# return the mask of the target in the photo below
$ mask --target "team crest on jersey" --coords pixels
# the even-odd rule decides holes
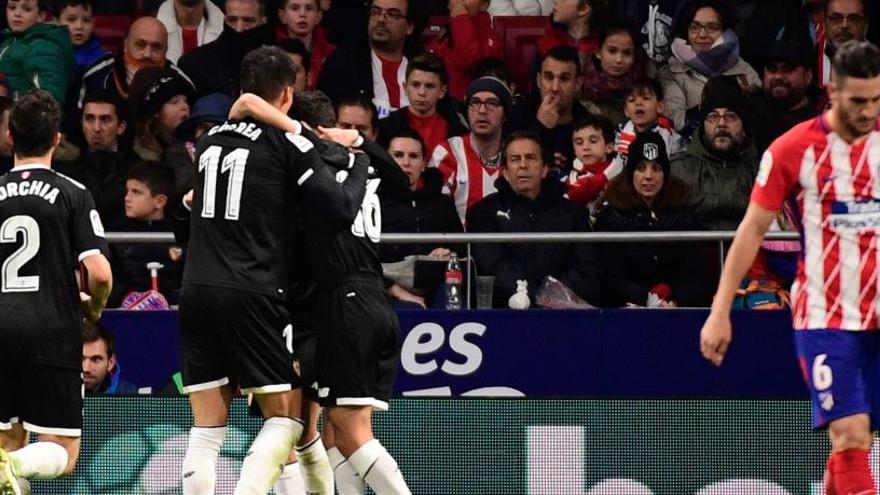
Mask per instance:
[[[285,137],[293,144],[302,152],[305,153],[312,149],[314,145],[311,141],[301,135],[289,132],[285,133]]]
[[[768,180],[771,171],[773,166],[773,158],[772,154],[768,149],[763,155],[760,164],[756,179],[757,184],[761,186],[761,187],[765,187]]]
[[[96,210],[92,209],[89,214],[90,220],[92,225],[93,231],[95,235],[102,238],[106,237],[105,231],[99,214]]]
[[[27,179],[31,176],[31,172],[29,171],[24,171],[23,173],[22,171],[21,178],[23,179]]]

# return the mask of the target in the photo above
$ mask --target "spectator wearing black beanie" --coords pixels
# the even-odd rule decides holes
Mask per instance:
[[[685,152],[673,158],[671,166],[672,174],[684,180],[691,190],[691,205],[694,209],[700,228],[707,230],[736,230],[746,210],[759,161],[759,157],[750,132],[750,119],[745,98],[737,83],[724,77],[710,79],[706,86],[700,108],[703,115],[701,124]]]

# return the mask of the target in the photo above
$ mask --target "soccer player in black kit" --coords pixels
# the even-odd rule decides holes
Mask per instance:
[[[90,193],[84,186],[52,170],[50,166],[53,153],[59,142],[60,108],[48,93],[36,91],[24,94],[14,106],[9,117],[9,133],[13,143],[15,167],[0,179],[0,257],[3,261],[0,276],[0,494],[21,494],[18,478],[56,478],[72,472],[79,454],[83,404],[81,372],[82,339],[82,314],[97,322],[109,296],[112,279],[104,230]],[[89,297],[78,289],[76,275],[79,261],[88,269]],[[27,432],[36,433],[38,441],[27,446]]]
[[[299,415],[301,396],[291,365],[292,357],[283,337],[290,323],[285,304],[290,260],[285,255],[294,234],[293,201],[318,203],[324,206],[324,217],[329,223],[362,202],[368,166],[358,161],[349,170],[349,180],[337,182],[335,173],[322,162],[312,142],[297,133],[281,131],[247,119],[240,121],[230,120],[213,128],[197,143],[196,158],[198,172],[195,182],[187,259],[180,301],[181,336],[185,392],[189,393],[194,419],[183,467],[183,494],[214,494],[216,463],[225,434],[233,385],[237,383],[243,394],[253,394],[266,420],[244,460],[234,494],[267,494],[303,430]],[[273,46],[252,51],[242,60],[241,90],[259,95],[277,109],[286,112],[291,106],[296,70],[286,53]]]
[[[350,212],[349,224],[340,230],[338,223],[326,221],[325,205],[315,202],[300,202],[304,224],[303,238],[316,279],[319,305],[317,322],[317,394],[326,408],[336,447],[344,458],[331,460],[337,473],[347,465],[358,474],[356,480],[343,481],[337,474],[337,488],[341,494],[363,493],[363,480],[379,495],[410,494],[409,489],[394,459],[372,434],[371,410],[387,410],[399,354],[399,323],[383,284],[381,265],[376,247],[381,233],[381,214],[377,190],[381,179],[406,184],[407,180],[391,157],[387,161],[372,159],[378,175],[369,177],[366,193],[360,207]],[[252,100],[247,107],[247,113],[281,128],[293,131],[298,125],[271,107]],[[355,147],[373,145],[359,135],[351,144]],[[322,129],[325,138],[345,131]],[[350,179],[346,170],[339,170],[337,179]],[[354,486],[359,480],[362,486]]]

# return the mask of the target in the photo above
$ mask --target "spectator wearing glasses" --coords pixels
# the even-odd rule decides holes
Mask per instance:
[[[362,48],[350,50],[338,48],[326,59],[316,86],[334,101],[350,96],[363,95],[369,97],[377,108],[380,119],[387,117],[391,112],[409,104],[404,85],[407,66],[409,62],[407,46],[408,38],[416,32],[418,0],[373,0],[369,10],[368,29],[368,43],[364,43]]]
[[[756,71],[739,56],[739,40],[732,28],[733,22],[720,0],[697,0],[690,5],[677,32],[671,48],[672,55],[667,66],[660,68],[658,78],[663,85],[666,113],[673,122],[675,129],[687,136],[700,122],[698,111],[704,87],[709,79],[720,75],[733,76],[743,89],[760,86],[761,80]]]
[[[736,230],[745,213],[758,167],[759,157],[745,119],[747,103],[736,81],[723,77],[710,80],[707,84],[705,99],[701,107],[704,118],[686,151],[672,158],[671,173],[685,182],[691,192],[691,206],[700,229],[729,231]]]
[[[821,18],[821,27],[817,36],[817,82],[819,86],[824,88],[828,83],[831,77],[831,62],[838,48],[844,43],[851,40],[865,41],[869,25],[866,9],[866,2],[862,0],[828,0]]]
[[[469,134],[449,139],[434,150],[428,166],[439,168],[444,180],[443,192],[453,197],[458,214],[463,223],[468,210],[484,197],[496,191],[495,182],[501,171],[501,147],[503,126],[512,109],[512,98],[509,90],[503,82],[493,77],[482,77],[472,82],[467,91],[468,122],[471,130]]]

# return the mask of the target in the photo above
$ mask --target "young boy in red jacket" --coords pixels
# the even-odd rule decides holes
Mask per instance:
[[[612,166],[612,159],[614,148],[614,132],[613,125],[610,120],[600,114],[590,114],[575,123],[572,135],[573,144],[576,157],[566,183],[567,196],[571,201],[580,206],[589,208],[593,217],[600,202],[600,197],[610,179],[620,172],[619,167]]]

